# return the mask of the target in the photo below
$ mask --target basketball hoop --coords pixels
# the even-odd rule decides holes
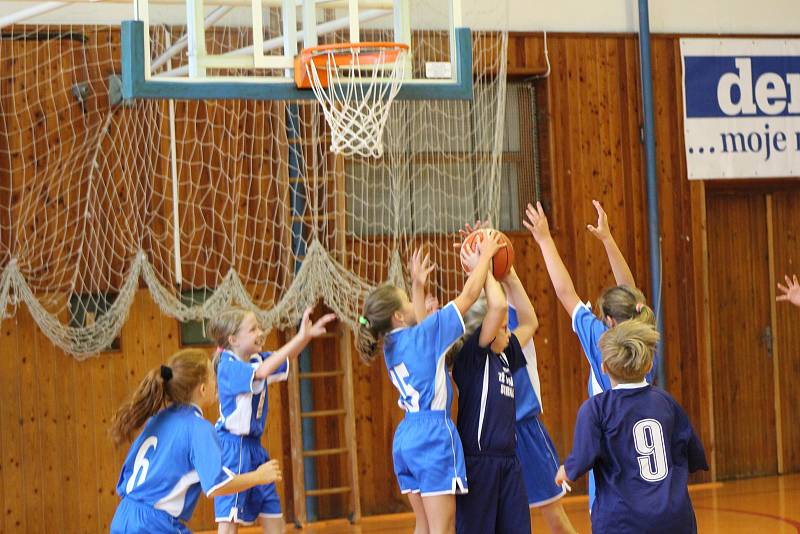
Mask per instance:
[[[295,83],[300,88],[311,88],[322,106],[325,118],[331,130],[331,152],[347,156],[356,155],[379,158],[383,152],[382,136],[391,105],[397,94],[404,79],[406,59],[409,49],[408,45],[397,43],[368,42],[364,43],[348,43],[318,46],[304,49],[295,61]]]

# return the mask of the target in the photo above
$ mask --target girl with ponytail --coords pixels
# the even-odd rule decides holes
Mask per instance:
[[[110,430],[111,439],[119,446],[131,441],[138,429],[142,428],[127,454],[116,489],[122,499],[113,518],[110,530],[112,534],[189,533],[185,524],[190,519],[201,490],[209,497],[234,493],[253,486],[281,479],[281,473],[276,461],[267,462],[250,472],[238,476],[222,466],[222,454],[213,426],[202,417],[202,409],[212,406],[216,400],[215,378],[207,355],[198,349],[186,349],[173,354],[165,364],[150,370],[129,399],[117,411],[113,417]]]
[[[463,449],[459,435],[450,417],[452,387],[447,374],[445,359],[450,348],[464,333],[464,315],[477,300],[485,283],[493,255],[502,247],[499,233],[481,243],[479,251],[471,254],[465,250],[465,260],[474,267],[460,295],[439,310],[428,315],[425,302],[425,287],[429,273],[435,268],[419,249],[414,252],[411,262],[412,290],[411,301],[403,289],[389,284],[378,287],[367,296],[359,322],[358,349],[363,360],[368,363],[374,359],[381,341],[387,370],[400,395],[398,404],[405,412],[405,417],[396,430],[393,442],[393,462],[401,492],[407,494],[416,518],[416,531],[434,534],[453,533],[455,526],[455,495],[468,491]]]
[[[577,293],[572,280],[560,256],[550,232],[548,222],[540,203],[535,207],[528,203],[526,211],[527,221],[522,221],[541,249],[549,276],[559,300],[572,319],[572,327],[578,338],[590,366],[589,395],[597,395],[612,388],[610,377],[602,371],[602,357],[598,340],[608,329],[628,320],[639,320],[648,325],[655,325],[655,314],[646,304],[644,296],[636,287],[633,275],[610,231],[606,213],[596,199],[593,203],[598,215],[597,226],[587,225],[589,232],[603,244],[617,285],[604,291],[597,301],[597,317],[592,312],[591,304],[582,300]],[[594,500],[594,479],[590,471],[588,488],[590,509]],[[655,364],[644,378],[652,383],[654,375]]]

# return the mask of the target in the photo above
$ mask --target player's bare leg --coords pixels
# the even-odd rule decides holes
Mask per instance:
[[[566,514],[561,502],[557,501],[539,508],[548,527],[550,532],[554,534],[578,534]]]
[[[427,516],[430,534],[452,534],[455,529],[455,511],[456,507],[454,495],[437,495],[422,498],[426,516]]]
[[[219,522],[218,525],[218,534],[237,534],[238,530],[238,524],[231,522]]]
[[[430,534],[427,517],[423,503],[423,500],[419,493],[409,493],[408,498],[415,515],[416,524],[414,534]]]
[[[281,534],[285,531],[285,526],[284,521],[282,517],[264,517],[259,517],[259,522],[262,527],[264,534]]]

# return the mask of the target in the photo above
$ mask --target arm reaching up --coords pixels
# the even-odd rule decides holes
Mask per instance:
[[[463,249],[461,253],[470,256],[469,261],[471,264],[474,256],[479,255],[475,263],[475,267],[469,275],[462,291],[453,301],[462,316],[468,311],[478,298],[486,280],[492,258],[496,252],[505,246],[500,233],[494,233],[492,236],[479,243],[477,251],[471,252]]]
[[[572,313],[576,306],[581,300],[577,294],[572,280],[560,256],[550,233],[548,222],[541,205],[538,201],[535,208],[529,203],[526,210],[527,221],[523,219],[523,224],[531,233],[542,251],[548,273],[559,300],[569,315]]]
[[[484,289],[486,296],[487,312],[483,319],[480,336],[478,342],[479,346],[484,347],[491,345],[506,316],[508,305],[500,283],[494,277],[490,271],[486,277]]]
[[[304,312],[300,326],[296,335],[279,349],[268,356],[258,367],[255,372],[255,378],[261,380],[265,379],[280,367],[286,359],[296,357],[301,352],[312,339],[318,337],[326,332],[326,325],[336,318],[335,314],[327,314],[315,322],[311,321],[310,316],[313,310],[313,306],[309,306]]]
[[[598,215],[597,226],[587,225],[587,228],[591,234],[601,241],[604,247],[617,285],[624,285],[636,287],[633,275],[626,261],[614,239],[609,228],[607,216],[601,205],[596,199],[592,201]]]
[[[427,316],[425,288],[430,272],[435,268],[435,264],[431,263],[429,254],[422,255],[422,248],[419,248],[414,251],[410,264],[410,268],[412,280],[412,302],[415,315],[417,322],[421,322]]]
[[[513,331],[521,346],[525,346],[535,333],[539,325],[537,317],[532,303],[513,266],[508,275],[502,279],[502,283],[505,288],[509,304],[515,308],[518,320],[518,327]]]

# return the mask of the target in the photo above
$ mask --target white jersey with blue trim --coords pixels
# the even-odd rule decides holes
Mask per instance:
[[[253,354],[246,363],[229,351],[223,351],[220,357],[217,372],[218,392],[220,407],[220,417],[216,424],[217,430],[236,435],[259,437],[264,433],[268,404],[266,385],[274,382],[288,379],[289,365],[288,359],[265,380],[255,379],[255,371],[259,366],[271,353],[265,352]]]
[[[207,494],[230,481],[234,474],[222,465],[222,454],[216,433],[212,425],[203,418],[200,409],[193,405],[174,405],[162,410],[148,420],[140,434],[131,446],[120,474],[116,489],[119,495],[164,511],[174,517],[186,521],[190,518],[198,499],[201,488]]]
[[[452,345],[463,335],[465,328],[462,316],[454,303],[450,302],[440,310],[430,315],[420,323],[412,327],[399,328],[387,334],[384,344],[385,361],[391,380],[400,393],[398,405],[408,412],[439,410],[446,410],[449,415],[452,398],[452,388],[447,372],[445,361],[446,354]]]
[[[525,357],[525,365],[515,370],[512,375],[514,382],[515,392],[516,420],[520,421],[529,417],[538,415],[543,411],[541,399],[541,388],[535,347],[533,337],[522,348],[522,353]],[[516,309],[509,304],[508,311],[508,329],[513,332],[517,328],[519,323]]]
[[[599,345],[599,339],[609,328],[592,313],[590,303],[579,302],[571,314],[572,320],[572,328],[577,335],[590,366],[590,374],[588,391],[590,397],[612,389],[610,378],[601,371],[602,356]],[[653,360],[653,368],[645,377],[648,383],[652,383],[658,361],[656,353]]]

